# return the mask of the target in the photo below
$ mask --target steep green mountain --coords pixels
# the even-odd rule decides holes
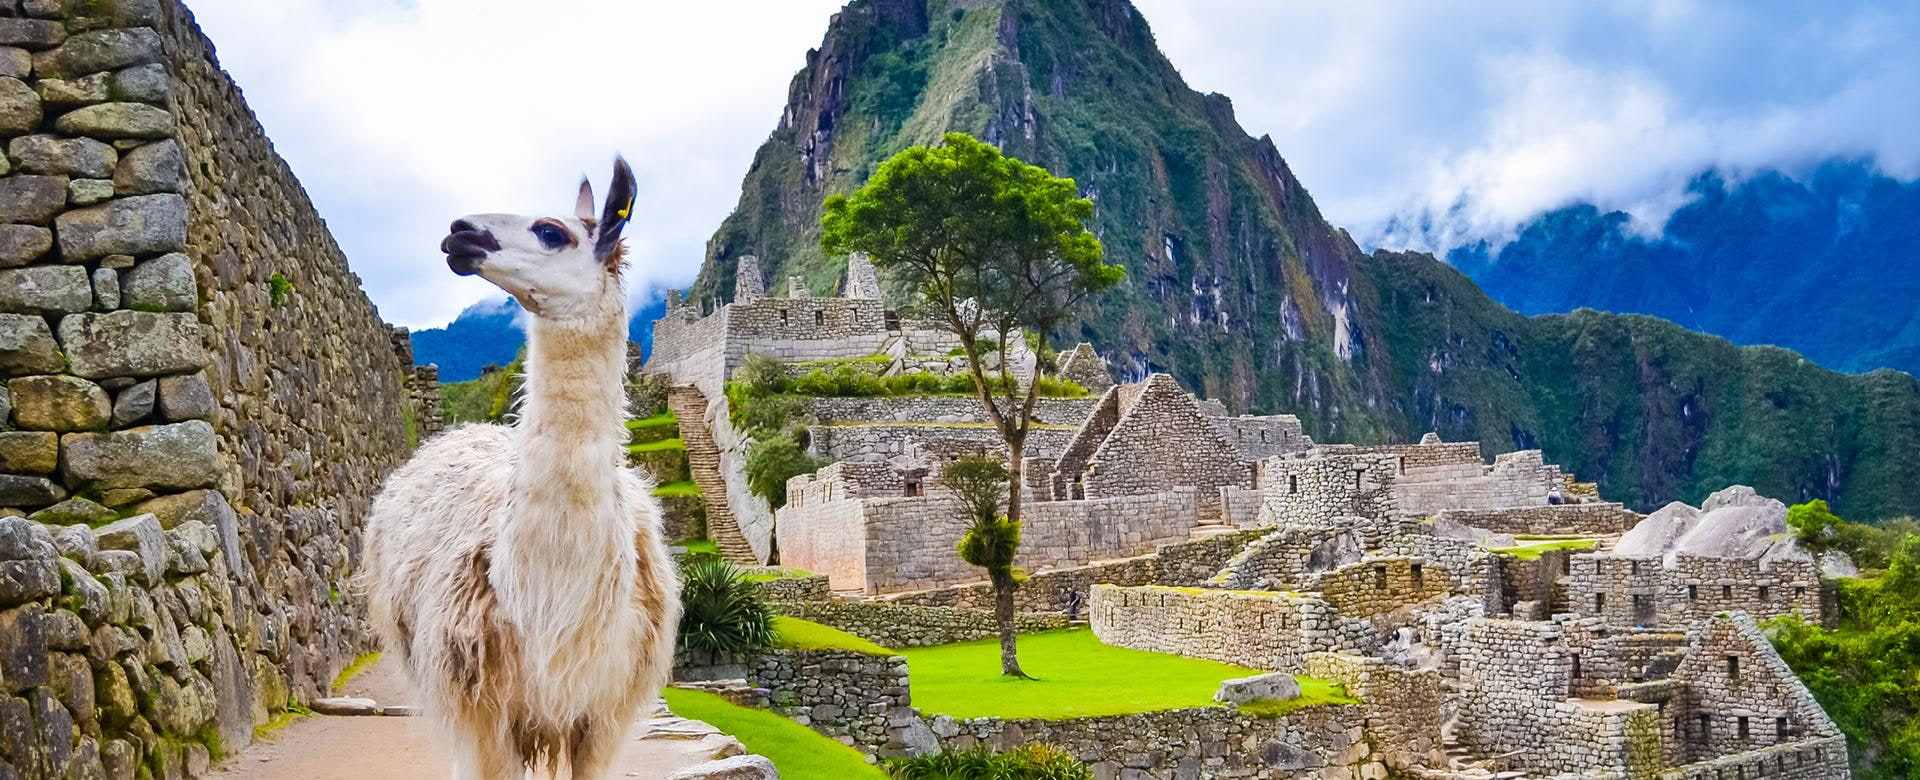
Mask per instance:
[[[934,142],[946,130],[966,131],[1075,181],[1096,204],[1096,228],[1110,256],[1130,270],[1123,288],[1090,306],[1078,327],[1052,338],[1093,341],[1124,377],[1162,370],[1235,409],[1296,413],[1324,441],[1405,441],[1431,429],[1452,440],[1479,438],[1491,452],[1535,446],[1614,496],[1645,508],[1743,481],[1784,499],[1825,498],[1853,516],[1874,517],[1920,509],[1920,486],[1894,471],[1920,449],[1920,384],[1891,372],[1855,378],[1829,373],[1781,350],[1748,350],[1650,318],[1587,313],[1530,319],[1495,304],[1456,271],[1426,255],[1366,254],[1323,217],[1268,138],[1252,138],[1237,124],[1227,97],[1193,92],[1156,47],[1145,19],[1125,0],[854,0],[838,15],[793,82],[777,127],[755,156],[736,210],[717,230],[689,299],[707,307],[730,296],[738,257],[759,255],[772,290],[793,274],[821,293],[834,288],[845,266],[817,248],[821,199],[857,187],[879,162],[905,146]]]
[[[1452,250],[1446,257],[1498,301],[1527,314],[1566,312],[1581,307],[1654,315],[1745,344],[1771,344],[1794,349],[1825,366],[1852,373],[1886,367],[1920,374],[1920,243],[1920,182],[1903,182],[1877,173],[1867,160],[1832,160],[1797,178],[1769,170],[1733,181],[1714,171],[1700,173],[1689,186],[1690,201],[1667,220],[1660,236],[1641,236],[1628,229],[1629,215],[1580,204],[1550,211],[1521,227],[1514,239],[1497,246],[1481,243]]]

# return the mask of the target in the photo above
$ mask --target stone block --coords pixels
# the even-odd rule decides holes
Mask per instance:
[[[31,132],[39,127],[44,117],[44,110],[37,94],[23,82],[16,78],[0,77],[0,134],[14,135]]]
[[[23,79],[31,73],[31,54],[23,49],[15,47],[0,47],[0,77]]]
[[[55,128],[62,133],[121,139],[156,139],[172,137],[176,130],[172,114],[166,110],[141,103],[111,102],[84,106],[61,115],[55,122]]]
[[[134,512],[154,515],[162,526],[169,529],[196,522],[215,529],[232,528],[235,514],[223,495],[214,490],[196,490],[182,493],[160,496],[139,504]]]
[[[0,376],[59,371],[66,363],[59,353],[59,348],[44,318],[36,315],[10,314],[0,313]],[[4,424],[6,415],[0,415],[0,424]]]
[[[155,380],[146,380],[120,391],[113,402],[111,425],[115,428],[127,427],[146,418],[152,414],[156,406],[157,394],[157,385]]]
[[[90,275],[93,287],[93,308],[97,311],[109,311],[119,307],[121,296],[119,273],[110,268],[95,268]]]
[[[0,689],[16,694],[31,688],[47,684],[49,680],[48,649],[42,623],[43,614],[39,607],[30,605],[0,612]]]
[[[156,63],[127,68],[113,73],[109,80],[108,91],[114,100],[141,102],[164,106],[171,103],[171,80],[164,65]]]
[[[111,414],[111,405],[104,390],[94,383],[81,378],[63,375],[40,375],[14,378],[8,381],[8,388],[13,400],[13,421],[21,429],[44,431],[83,431],[105,429]]]
[[[328,697],[314,700],[310,707],[315,714],[338,716],[372,716],[380,714],[380,708],[376,701],[370,698],[348,697]]]
[[[36,507],[51,504],[66,497],[65,490],[45,477],[13,474],[0,474],[0,505],[19,507]]]
[[[0,472],[19,474],[51,474],[57,469],[58,453],[58,434],[50,431],[10,431],[0,433]]]
[[[59,215],[56,225],[62,257],[68,262],[78,262],[116,254],[145,255],[181,250],[186,242],[187,209],[184,198],[176,194],[156,194],[123,198],[99,205],[68,211]],[[61,201],[65,201],[65,182],[61,181]]]
[[[158,521],[151,515],[142,514],[126,518],[93,530],[95,538],[100,550],[123,550],[135,553],[139,558],[141,568],[150,584],[159,584],[165,572],[170,550],[164,531]]]
[[[24,314],[57,314],[84,311],[92,304],[91,284],[84,268],[76,266],[47,266],[43,265],[0,270],[0,312]]]
[[[11,175],[0,179],[0,221],[15,223],[45,224],[66,207],[68,196],[68,178],[64,176],[42,175]],[[0,99],[4,99],[4,94],[0,92]]]
[[[82,497],[72,497],[29,515],[29,520],[47,525],[96,525],[112,521],[119,516],[114,510]]]
[[[703,763],[681,769],[667,776],[667,780],[776,780],[780,777],[772,762],[764,756],[748,754]]]
[[[14,267],[30,263],[46,254],[52,248],[53,240],[51,231],[47,227],[19,224],[0,225],[0,268]]]
[[[1214,697],[1217,702],[1242,703],[1258,700],[1289,700],[1299,698],[1302,691],[1296,678],[1291,673],[1276,672],[1261,675],[1223,680]]]
[[[181,190],[184,173],[184,160],[179,144],[172,138],[137,146],[121,157],[113,176],[116,192],[122,196],[176,192]]]
[[[155,30],[142,27],[96,30],[72,35],[57,47],[33,54],[34,72],[41,77],[63,78],[157,62],[161,56],[161,38]]]
[[[179,423],[141,427],[107,433],[71,433],[62,438],[62,451],[65,473],[70,480],[88,483],[103,489],[134,487],[180,490],[211,487],[218,481],[222,467],[217,451],[217,438],[211,425],[204,421],[195,420]]]
[[[37,18],[51,18],[64,19],[70,31],[88,30],[105,27],[155,26],[161,21],[158,0],[22,0],[21,7],[30,16]]]
[[[35,86],[44,104],[67,107],[98,103],[108,101],[108,73],[95,73],[71,80],[49,78],[41,79]]]
[[[165,314],[122,310],[103,314],[84,313],[68,315],[60,320],[57,337],[66,350],[71,372],[90,378],[119,377],[147,377],[191,371],[206,366],[206,355],[200,339],[200,324],[191,314]]]
[[[121,287],[122,293],[121,305],[125,308],[148,312],[167,311],[181,312],[194,310],[198,301],[194,262],[185,255],[175,252],[142,262],[123,274]]]
[[[67,38],[66,28],[61,22],[41,19],[11,18],[0,18],[0,45],[23,47],[30,49],[44,49],[58,45]]]
[[[5,561],[0,563],[0,608],[39,600],[56,595],[60,592],[60,582],[57,564],[53,558],[41,559]]]
[[[195,374],[164,377],[159,380],[160,407],[163,416],[170,421],[211,418],[215,409],[213,397],[205,372]]]
[[[107,201],[114,196],[114,186],[111,180],[103,179],[74,179],[69,184],[69,202],[75,206],[89,206]]]
[[[64,138],[50,135],[38,134],[14,138],[8,144],[7,151],[21,172],[33,174],[54,174],[98,178],[111,177],[118,159],[118,153],[108,144],[89,138]]]

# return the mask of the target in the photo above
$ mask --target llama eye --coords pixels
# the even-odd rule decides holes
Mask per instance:
[[[531,230],[539,241],[548,249],[555,249],[568,244],[568,236],[562,229],[550,224],[543,223],[534,225]]]

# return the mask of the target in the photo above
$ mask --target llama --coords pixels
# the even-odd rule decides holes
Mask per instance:
[[[655,699],[670,670],[678,612],[678,583],[660,535],[660,511],[647,479],[624,467],[627,324],[620,235],[632,205],[635,183],[626,161],[616,158],[612,186],[600,218],[594,219],[591,186],[583,180],[573,219],[484,213],[460,218],[440,247],[456,275],[477,275],[508,292],[531,314],[521,415],[513,426],[467,425],[436,436],[390,476],[375,501],[365,536],[371,615],[387,648],[402,659],[425,714],[455,753],[455,780],[521,778],[530,770],[584,780],[603,777],[640,705]]]

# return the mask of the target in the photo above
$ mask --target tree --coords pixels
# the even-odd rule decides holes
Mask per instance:
[[[957,547],[958,555],[967,563],[986,569],[995,597],[995,617],[1000,636],[1003,674],[1026,677],[1018,663],[1013,619],[1014,615],[1013,592],[1017,584],[1013,565],[1020,538],[1020,523],[999,512],[1007,492],[1009,472],[998,458],[973,456],[956,459],[942,470],[940,481],[955,497],[968,526]]]
[[[1067,321],[1082,301],[1121,282],[1125,269],[1103,263],[1101,242],[1085,227],[1093,214],[1093,202],[1079,197],[1074,182],[1013,158],[964,133],[948,133],[939,146],[907,148],[884,163],[859,191],[826,199],[821,247],[829,254],[865,252],[879,270],[918,289],[922,306],[947,323],[966,355],[975,390],[1007,451],[1008,491],[1006,517],[1016,530],[1020,521],[1024,445],[1031,429],[1038,382],[1016,382],[1010,348],[1018,343],[1022,327],[1032,329],[1043,341]],[[1003,672],[1019,674],[1010,637],[1003,637]],[[989,354],[998,359],[991,367],[983,358]],[[1011,603],[1010,592],[996,597]]]

